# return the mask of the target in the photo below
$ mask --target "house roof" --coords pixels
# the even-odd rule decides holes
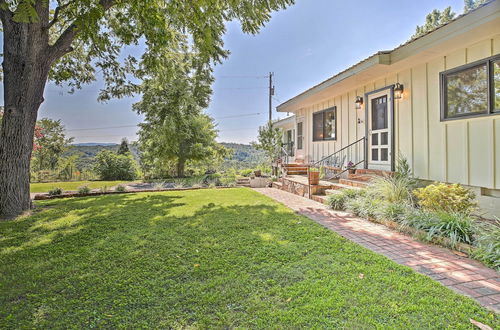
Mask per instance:
[[[301,93],[277,106],[277,111],[289,111],[284,109],[289,105],[311,94],[313,94],[323,89],[334,85],[343,80],[353,76],[375,65],[382,64],[389,65],[401,59],[395,59],[392,55],[398,51],[411,46],[426,39],[439,32],[446,29],[451,25],[457,22],[462,21],[465,17],[482,10],[483,8],[496,5],[498,7],[500,0],[493,0],[488,2],[487,2],[468,12],[460,15],[446,23],[417,37],[413,38],[391,50],[380,51],[368,57],[340,72]]]

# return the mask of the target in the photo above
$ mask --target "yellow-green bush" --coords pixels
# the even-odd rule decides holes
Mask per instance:
[[[458,184],[453,184],[437,183],[437,182],[423,188],[419,188],[414,191],[414,193],[418,200],[418,204],[423,208],[427,210],[464,213],[468,214],[475,210],[477,205],[475,198],[475,194],[471,191]]]

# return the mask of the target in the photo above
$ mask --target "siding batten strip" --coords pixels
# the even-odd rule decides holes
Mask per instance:
[[[429,112],[429,93],[428,72],[428,63],[426,63],[425,68],[425,73],[426,95],[426,131],[427,139],[426,143],[427,155],[427,162],[426,167],[427,175],[427,179],[430,179],[430,143],[429,141],[430,137],[430,133]]]

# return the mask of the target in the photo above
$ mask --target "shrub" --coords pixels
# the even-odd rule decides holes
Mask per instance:
[[[414,193],[418,200],[418,204],[423,208],[430,211],[456,213],[469,214],[475,210],[477,205],[475,201],[475,194],[471,191],[463,187],[459,184],[453,184],[435,183],[423,188],[416,189]]]
[[[78,187],[78,193],[81,195],[89,194],[91,191],[91,189],[87,186],[89,185],[86,185]]]
[[[121,185],[121,184],[115,187],[115,191],[119,192],[123,192],[127,191],[127,189],[125,185]]]
[[[497,224],[484,224],[476,227],[475,239],[474,244],[477,247],[473,253],[474,257],[482,261],[486,264],[494,268],[498,271],[500,271],[500,224],[497,219]]]
[[[236,184],[237,177],[236,175],[236,171],[233,169],[231,169],[226,171],[221,175],[220,180],[220,184],[223,186],[235,186]]]
[[[131,154],[123,155],[118,155],[108,150],[102,150],[94,158],[95,163],[94,170],[97,173],[101,180],[133,180],[139,176],[139,171],[136,163]]]
[[[107,192],[108,190],[108,188],[105,184],[103,187],[102,185],[99,189],[100,192],[103,193]]]
[[[254,170],[252,169],[245,169],[240,171],[240,175],[244,176],[242,177],[247,177],[251,176],[254,172]]]
[[[405,218],[402,222],[402,226],[408,226],[427,232],[426,239],[431,241],[435,236],[444,237],[450,239],[451,247],[455,247],[459,243],[466,243],[471,244],[473,240],[474,228],[474,221],[470,216],[458,213],[450,213],[441,211],[435,212],[430,212],[423,210],[416,210],[406,214]]]
[[[62,195],[63,191],[63,189],[58,187],[54,188],[48,191],[48,195],[51,196],[55,196]]]

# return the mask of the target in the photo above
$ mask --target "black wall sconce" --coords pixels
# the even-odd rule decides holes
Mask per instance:
[[[355,104],[355,108],[359,110],[360,109],[361,109],[363,102],[363,97],[359,96],[356,96]]]
[[[398,83],[397,82],[394,86],[394,98],[397,99],[401,99],[403,95],[404,88],[402,84]]]

